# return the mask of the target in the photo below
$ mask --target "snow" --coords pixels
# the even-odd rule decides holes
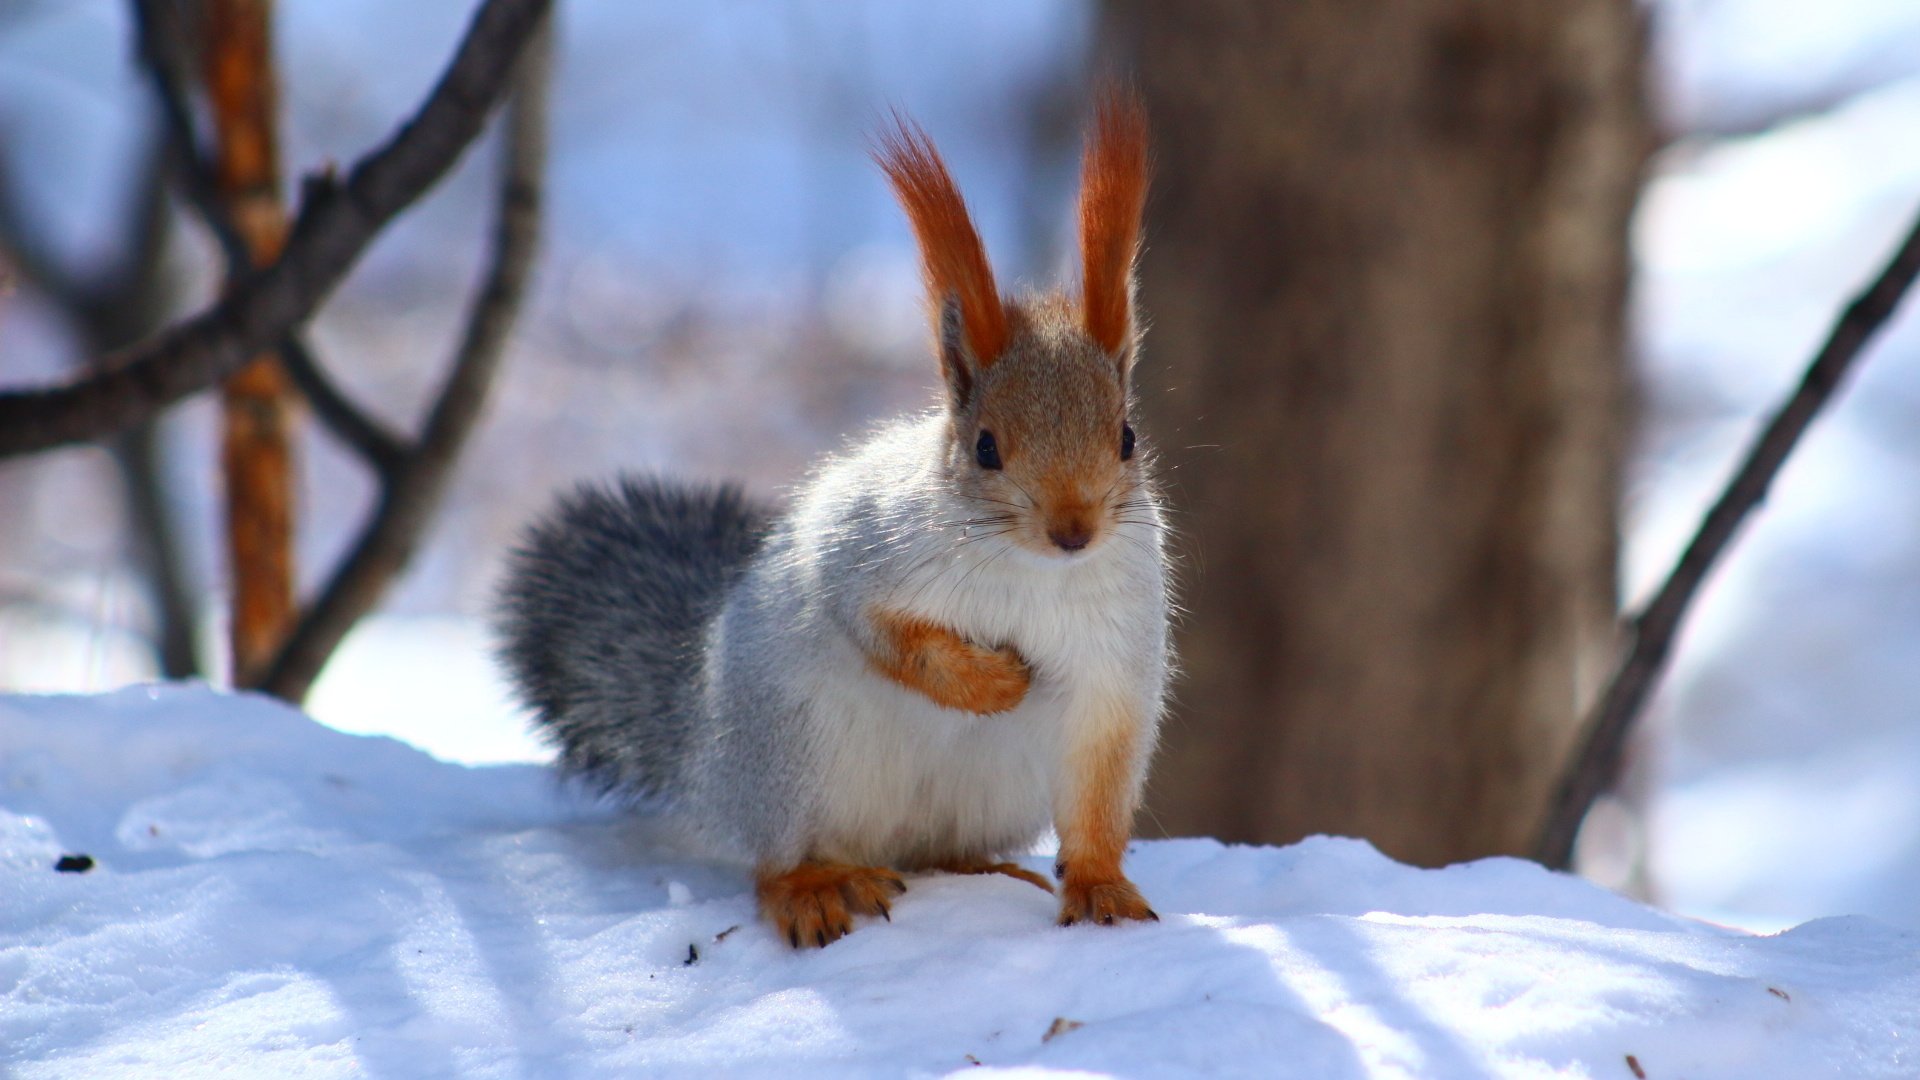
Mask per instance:
[[[445,616],[375,615],[356,625],[327,664],[306,703],[308,713],[325,725],[352,734],[393,736],[436,757],[464,764],[500,764],[545,761],[548,751],[529,729],[493,653],[494,632],[479,620]]]
[[[1055,928],[1050,898],[1010,878],[916,877],[892,916],[822,951],[793,952],[755,921],[744,868],[691,856],[656,826],[573,795],[537,765],[456,765],[387,738],[342,734],[268,700],[192,687],[138,687],[103,696],[0,697],[0,1015],[0,1075],[29,1078],[180,1075],[385,1076],[1074,1074],[1440,1077],[1762,1077],[1910,1077],[1920,1072],[1920,936],[1864,917],[1828,918],[1765,937],[1672,916],[1525,862],[1497,859],[1426,872],[1393,863],[1359,840],[1317,838],[1279,850],[1182,839],[1137,844],[1129,867],[1164,918],[1157,926]],[[87,873],[54,872],[62,853],[97,859]]]

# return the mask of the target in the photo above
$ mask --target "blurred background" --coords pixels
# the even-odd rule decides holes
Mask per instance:
[[[1345,762],[1318,731],[1380,746],[1400,737],[1369,725],[1400,706],[1331,714],[1391,684],[1406,702],[1411,745],[1451,743],[1503,701],[1552,730],[1510,772],[1562,750],[1576,710],[1606,674],[1605,606],[1636,603],[1660,578],[1766,412],[1787,391],[1842,304],[1883,262],[1920,198],[1920,6],[1897,0],[1683,0],[1477,5],[1485,13],[1432,41],[1433,16],[1407,14],[1404,33],[1303,9],[1263,62],[1256,33],[1206,6],[983,0],[968,3],[561,4],[544,254],[492,401],[423,547],[380,609],[349,636],[306,702],[318,719],[348,731],[394,734],[445,758],[480,763],[544,758],[490,663],[485,617],[503,551],[558,487],[627,467],[744,481],[770,493],[876,420],[931,403],[934,384],[911,236],[866,155],[866,135],[890,106],[908,110],[934,134],[968,197],[1002,283],[1071,282],[1079,126],[1092,76],[1117,68],[1139,80],[1158,125],[1161,186],[1149,215],[1143,305],[1154,320],[1140,392],[1177,475],[1193,669],[1144,828],[1279,841],[1307,827],[1367,834],[1394,856],[1439,863],[1459,849],[1337,814],[1287,816],[1180,802],[1216,756],[1246,745],[1223,716],[1279,731],[1259,751],[1332,778],[1325,792],[1277,773],[1255,777],[1247,806],[1278,790],[1370,804],[1364,763]],[[1760,930],[1840,912],[1920,924],[1920,315],[1900,315],[1814,430],[1702,598],[1634,753],[1627,785],[1589,821],[1583,871],[1677,910]],[[74,278],[110,273],[128,245],[151,162],[154,116],[123,0],[0,0],[0,202]],[[0,691],[97,691],[156,677],[159,616],[122,470],[105,450],[82,447],[0,462]],[[397,425],[412,427],[444,368],[484,246],[492,156],[481,151],[385,235],[316,322],[311,336],[340,383]],[[472,11],[466,0],[278,0],[275,11],[288,176],[359,156],[431,87]],[[158,435],[164,514],[178,531],[205,677],[226,678],[218,439],[213,403],[199,398],[171,411]],[[1549,614],[1517,619],[1499,602],[1446,604],[1491,621],[1423,620],[1342,581],[1376,581],[1399,597],[1452,578],[1408,553],[1452,548],[1448,508],[1486,504],[1476,519],[1579,536],[1574,556],[1499,545],[1460,557],[1496,584],[1524,579]],[[316,586],[366,513],[375,484],[352,456],[315,430],[300,441],[296,557],[302,589]],[[62,379],[92,350],[58,300],[24,279],[0,299],[0,384]],[[1364,508],[1300,534],[1378,447],[1444,467],[1420,480],[1406,520]],[[195,311],[218,286],[213,246],[175,209],[158,306]],[[1393,441],[1452,348],[1509,365],[1465,380],[1433,429],[1440,458]],[[1397,330],[1364,355],[1432,357],[1423,367],[1358,366],[1338,342],[1373,339],[1320,315],[1309,329],[1263,298],[1282,293]],[[1336,629],[1356,642],[1344,661],[1307,647],[1317,601],[1300,577],[1406,631],[1371,631],[1357,614]],[[1412,682],[1402,658],[1445,639],[1509,640],[1509,651]],[[1552,688],[1496,693],[1471,669],[1548,648]],[[1441,56],[1460,82],[1396,83],[1401,47]],[[1217,187],[1263,167],[1289,179],[1238,204]],[[1567,335],[1542,331],[1567,292],[1591,298]],[[1538,425],[1483,439],[1509,413],[1459,403],[1493,400]],[[1278,654],[1279,689],[1232,678]],[[1400,283],[1414,272],[1456,279],[1472,296]],[[1432,231],[1425,195],[1469,205]],[[1253,509],[1243,543],[1207,523]],[[1503,298],[1498,312],[1451,316],[1483,291]],[[1483,491],[1540,488],[1519,512]],[[1351,444],[1319,474],[1290,462]],[[1229,594],[1253,594],[1272,617],[1230,609]],[[1308,196],[1314,174],[1352,194]],[[1526,398],[1540,370],[1554,410]],[[1580,287],[1525,294],[1534,276]],[[1553,466],[1506,479],[1516,457]],[[1489,129],[1518,148],[1481,152]],[[1508,318],[1508,300],[1549,314]]]

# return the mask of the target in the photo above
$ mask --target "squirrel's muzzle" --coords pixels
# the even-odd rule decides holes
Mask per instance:
[[[1065,551],[1074,552],[1085,548],[1092,539],[1091,531],[1083,527],[1063,528],[1050,528],[1048,534],[1049,538],[1055,546]]]

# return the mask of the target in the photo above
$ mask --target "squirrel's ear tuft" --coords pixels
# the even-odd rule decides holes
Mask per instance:
[[[1108,353],[1124,358],[1130,355],[1134,320],[1134,271],[1148,181],[1148,148],[1145,112],[1137,93],[1123,85],[1111,84],[1101,90],[1084,152],[1079,221],[1083,264],[1082,297],[1084,329]]]
[[[966,344],[973,359],[983,367],[990,366],[1003,354],[1009,335],[1009,319],[1005,304],[995,286],[984,249],[963,200],[935,146],[920,127],[896,111],[891,127],[878,133],[873,153],[909,218],[921,252],[929,299],[938,331],[942,309],[952,298],[957,300]],[[949,363],[949,351],[942,342],[942,363]]]

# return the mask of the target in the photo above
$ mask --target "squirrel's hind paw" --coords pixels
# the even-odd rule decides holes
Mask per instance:
[[[1069,926],[1084,922],[1112,925],[1121,920],[1142,921],[1158,921],[1158,917],[1131,882],[1121,879],[1091,882],[1068,880],[1062,884],[1060,892],[1062,902],[1058,925]]]
[[[795,948],[823,947],[851,932],[853,915],[875,915],[890,919],[890,899],[907,891],[901,876],[887,869],[818,862],[804,862],[790,870],[777,873],[762,872],[756,880],[756,894],[762,916]]]

